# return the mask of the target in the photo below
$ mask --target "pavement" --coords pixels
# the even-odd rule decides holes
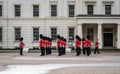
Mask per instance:
[[[22,56],[19,55],[19,53],[0,53],[0,74],[120,74],[120,52],[101,52],[101,54],[93,54],[93,53],[89,56],[84,55],[82,54],[79,56],[75,56],[75,53],[67,53],[66,55],[60,56],[56,56],[59,54],[55,53],[52,53],[52,55],[42,56],[40,56],[40,53],[24,53],[24,55]]]

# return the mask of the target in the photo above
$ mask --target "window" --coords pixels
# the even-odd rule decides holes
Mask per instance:
[[[38,17],[39,15],[39,5],[33,5],[33,16]]]
[[[87,34],[89,37],[91,41],[93,41],[94,31],[94,29],[92,28],[88,28],[87,30]]]
[[[21,35],[21,28],[15,28],[15,41],[18,41],[20,39]]]
[[[0,26],[0,41],[2,41],[2,28]]]
[[[33,28],[33,41],[35,41],[39,40],[39,28]]]
[[[107,15],[111,15],[111,5],[105,5],[105,14]]]
[[[57,36],[57,28],[51,28],[51,36],[52,40],[56,40]]]
[[[2,5],[0,5],[0,16],[2,16]]]
[[[74,17],[74,5],[69,5],[69,17]]]
[[[93,15],[93,5],[87,5],[87,11],[88,15]]]
[[[74,40],[74,28],[69,28],[69,42],[73,42]]]
[[[57,16],[57,5],[51,5],[51,16],[53,17]]]
[[[20,9],[21,9],[20,6],[21,5],[15,5],[15,16],[18,17],[19,17],[21,13],[19,12],[21,12]]]

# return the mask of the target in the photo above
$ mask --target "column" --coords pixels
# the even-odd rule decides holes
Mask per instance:
[[[82,39],[82,24],[78,24],[78,34]]]
[[[102,24],[98,24],[98,40],[100,44],[99,43],[99,47],[101,50],[103,46],[102,35]]]
[[[120,49],[120,24],[118,24],[117,31],[117,48]]]

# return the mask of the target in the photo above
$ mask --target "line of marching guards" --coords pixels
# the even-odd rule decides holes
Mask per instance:
[[[91,53],[91,43],[88,35],[86,38],[87,39],[83,38],[81,39],[77,34],[76,36],[75,39],[76,37],[75,43],[75,47],[74,47],[76,51],[76,56],[78,56],[82,53],[85,55],[89,56]],[[40,33],[40,38],[39,45],[41,52],[41,56],[47,55],[51,55],[52,51],[52,47],[51,49],[52,45],[52,39],[48,37],[44,36],[41,34]],[[66,53],[66,39],[65,38],[60,36],[61,35],[57,35],[57,39],[56,44],[57,44],[56,47],[58,51],[58,56],[65,55]],[[23,48],[25,45],[23,42],[23,38],[21,38],[20,41],[19,45],[20,49],[20,55],[23,55]],[[99,46],[98,38],[95,43],[95,45],[94,54],[98,53],[99,55],[100,53],[98,48]],[[81,50],[82,48],[82,52]]]

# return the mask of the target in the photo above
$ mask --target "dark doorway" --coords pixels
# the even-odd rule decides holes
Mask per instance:
[[[110,47],[108,46],[112,47],[113,45],[113,33],[104,33],[104,46],[107,47],[107,46]]]

